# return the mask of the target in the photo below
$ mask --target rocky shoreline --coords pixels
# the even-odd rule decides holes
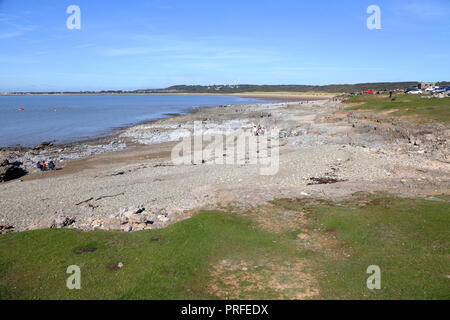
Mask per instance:
[[[119,139],[113,139],[111,142],[103,144],[99,143],[98,144],[82,143],[73,144],[62,146],[55,146],[46,144],[46,146],[38,149],[34,148],[13,150],[9,149],[4,149],[0,151],[3,159],[14,159],[14,161],[20,163],[27,170],[32,171],[30,172],[38,171],[35,167],[36,163],[40,161],[54,161],[60,168],[64,162],[72,160],[109,152],[113,152],[122,150],[126,148],[127,144]]]
[[[253,207],[276,198],[319,197],[337,198],[346,197],[357,191],[379,191],[427,197],[431,194],[448,193],[450,185],[450,129],[442,124],[419,124],[386,115],[346,111],[344,104],[331,100],[269,103],[201,108],[188,114],[162,119],[125,128],[115,135],[107,139],[64,146],[45,145],[35,150],[4,150],[10,162],[22,162],[29,174],[23,178],[0,184],[0,233],[47,228],[73,228],[87,231],[97,229],[129,232],[159,228],[189,217],[192,212],[200,208],[215,208],[228,204]],[[205,159],[203,163],[188,165],[174,165],[170,158],[171,149],[186,132],[191,132],[195,121],[201,122],[208,134],[223,133],[228,134],[257,125],[280,129],[280,170],[275,176],[267,177],[259,175],[258,166],[250,165],[225,166],[216,164],[214,159]],[[54,160],[61,171],[42,173],[33,168],[34,162]]]
[[[101,154],[120,151],[137,144],[156,144],[164,142],[175,141],[180,137],[175,136],[171,137],[161,137],[160,130],[153,131],[151,134],[147,134],[147,140],[138,139],[140,138],[135,134],[143,128],[149,129],[153,127],[157,129],[159,120],[166,120],[175,121],[179,117],[185,115],[200,113],[210,109],[231,107],[232,106],[225,106],[195,107],[185,114],[173,113],[163,115],[166,117],[147,121],[115,129],[112,133],[106,136],[68,143],[62,144],[53,144],[53,142],[43,142],[33,147],[0,147],[0,161],[7,160],[11,162],[20,163],[24,170],[28,172],[36,172],[35,167],[36,163],[40,161],[52,161],[60,166],[64,166],[64,162],[83,158]],[[177,129],[177,125],[173,125],[169,130]],[[303,99],[298,97],[297,101]],[[244,108],[248,105],[242,105]]]

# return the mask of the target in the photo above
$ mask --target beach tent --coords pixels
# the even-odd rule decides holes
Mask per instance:
[[[374,94],[374,91],[372,90],[368,90],[363,92],[365,94]]]

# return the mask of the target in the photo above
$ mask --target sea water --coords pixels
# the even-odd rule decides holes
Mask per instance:
[[[57,144],[73,142],[108,135],[118,128],[135,124],[146,121],[164,117],[168,114],[185,113],[194,107],[200,107],[220,105],[254,104],[268,101],[232,96],[184,95],[103,95],[20,95],[0,96],[0,147],[11,147],[19,145],[25,147],[31,147],[45,141],[51,141]]]

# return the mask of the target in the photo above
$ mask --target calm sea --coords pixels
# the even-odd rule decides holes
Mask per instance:
[[[184,113],[195,107],[219,105],[246,104],[260,103],[265,101],[254,99],[228,96],[166,95],[38,95],[33,96],[0,96],[0,147],[10,147],[20,145],[26,147],[34,146],[41,142],[48,141],[55,141],[55,143],[67,143],[107,135],[117,128],[163,117],[169,113]]]

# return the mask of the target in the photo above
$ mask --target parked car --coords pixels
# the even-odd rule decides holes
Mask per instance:
[[[411,89],[406,89],[405,92],[407,94],[423,94],[423,91],[421,89],[415,88],[409,88]]]
[[[427,92],[432,92],[439,88],[438,86],[432,86],[427,88],[424,90]]]
[[[449,90],[447,89],[450,87],[439,87],[437,88],[431,92],[435,94],[443,93]]]

